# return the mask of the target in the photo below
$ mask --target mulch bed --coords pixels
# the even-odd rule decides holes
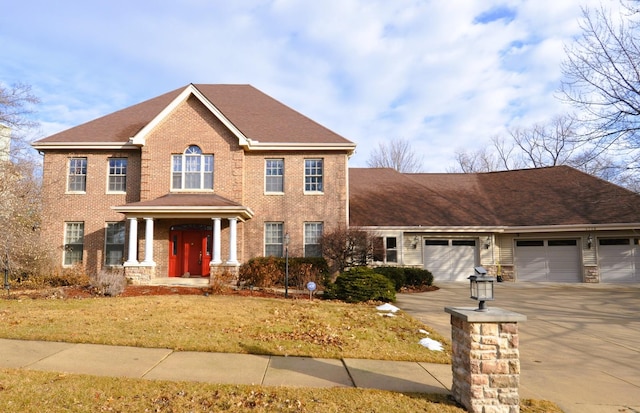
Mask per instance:
[[[33,299],[75,299],[90,298],[99,296],[94,290],[89,287],[83,287],[70,286],[66,287],[49,288],[34,290],[9,290],[9,293],[4,295],[3,298],[18,299],[30,298]],[[214,295],[210,287],[161,286],[139,285],[128,285],[120,296],[125,297],[150,296],[183,295]],[[267,289],[233,289],[229,288],[215,293],[215,295],[225,295],[248,296],[274,298],[284,298],[284,292]],[[413,293],[439,290],[437,286],[425,286],[425,287],[409,289],[404,287],[401,291],[403,293]],[[293,299],[304,299],[309,297],[308,292],[291,291],[290,289],[288,296]]]

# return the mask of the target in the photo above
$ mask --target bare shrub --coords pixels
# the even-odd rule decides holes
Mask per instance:
[[[127,280],[122,270],[116,269],[102,269],[92,280],[91,286],[93,287],[97,294],[107,296],[117,296],[123,293],[127,284]]]
[[[230,289],[231,288],[231,284],[235,277],[231,272],[225,270],[225,271],[219,274],[211,274],[210,279],[210,290],[212,294],[221,294]]]

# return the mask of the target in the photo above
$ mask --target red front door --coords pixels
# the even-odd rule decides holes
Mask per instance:
[[[210,249],[211,235],[210,231],[202,230],[172,230],[170,234],[170,248],[169,271],[169,276],[180,277],[188,274],[190,276],[209,276],[210,269],[209,268],[211,248]]]

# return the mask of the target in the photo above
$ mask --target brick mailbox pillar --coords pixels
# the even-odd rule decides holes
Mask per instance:
[[[478,311],[474,308],[458,308],[446,307],[445,311],[451,315],[452,335],[452,367],[453,379],[451,392],[454,399],[472,413],[516,413],[520,412],[519,387],[520,363],[519,359],[518,322],[526,321],[526,316],[516,313],[493,307],[486,311]]]

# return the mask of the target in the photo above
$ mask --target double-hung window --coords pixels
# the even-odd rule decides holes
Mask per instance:
[[[109,158],[108,185],[108,192],[126,192],[127,158]]]
[[[110,266],[118,266],[123,264],[125,241],[125,222],[110,222],[112,223],[107,223],[105,241],[105,265]]]
[[[305,179],[305,183],[304,192],[323,192],[323,159],[305,159],[305,170],[304,175]]]
[[[67,222],[65,226],[64,255],[64,265],[67,266],[82,262],[83,258],[84,236],[84,222]]]
[[[373,261],[377,261],[387,263],[398,263],[398,258],[397,237],[376,237],[373,241]]]
[[[284,159],[266,159],[265,166],[265,192],[272,193],[283,193],[284,191],[283,181],[284,173]]]
[[[265,225],[265,256],[283,257],[283,223],[279,222],[266,222]]]
[[[323,231],[323,222],[309,222],[305,223],[304,230],[304,257],[318,257],[322,256],[321,245],[320,243]]]
[[[86,192],[87,163],[87,158],[83,157],[78,158],[69,158],[68,182],[68,186],[67,188],[68,192]]]
[[[200,190],[209,190],[213,189],[213,165],[214,159],[212,154],[204,154],[198,146],[192,145],[187,148],[184,153],[172,156],[172,189],[177,190],[191,189]]]

